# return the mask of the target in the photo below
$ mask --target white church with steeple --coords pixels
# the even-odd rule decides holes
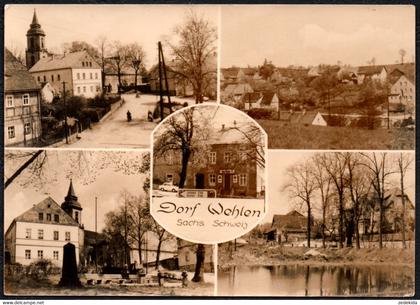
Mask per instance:
[[[70,181],[68,191],[61,206],[51,197],[46,198],[14,219],[5,234],[5,263],[19,263],[23,265],[28,265],[33,262],[40,259],[49,259],[57,266],[62,267],[63,251],[63,246],[69,242],[75,245],[76,249],[76,259],[79,264],[79,253],[83,252],[84,238],[84,228],[82,224],[82,207],[75,193],[72,181]]]

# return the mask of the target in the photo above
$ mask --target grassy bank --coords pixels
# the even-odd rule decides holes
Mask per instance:
[[[333,249],[311,248],[323,254],[326,258],[320,257],[308,257],[304,255],[309,249],[305,247],[283,247],[279,245],[246,245],[238,247],[236,251],[230,251],[228,244],[223,244],[219,246],[218,255],[219,268],[223,268],[231,266],[250,265],[279,265],[296,263],[301,264],[377,264],[414,266],[415,260],[414,253],[414,249],[405,249],[385,248],[381,249],[375,248],[367,248],[359,249],[353,248]]]
[[[296,124],[287,124],[274,120],[258,120],[258,123],[264,128],[268,135],[269,140],[268,142],[269,148],[296,149],[370,149],[374,150],[379,149],[414,149],[415,131],[406,129],[394,129],[388,130],[383,128],[372,130],[343,127],[315,126],[308,126]]]
[[[47,280],[39,281],[35,281],[29,278],[22,277],[18,280],[5,277],[4,285],[5,295],[34,296],[212,296],[214,292],[214,285],[211,283],[200,283],[188,282],[188,287],[160,287],[156,284],[152,285],[126,285],[110,284],[94,286],[83,285],[84,287],[76,289],[64,288],[58,287],[59,276],[52,276]]]

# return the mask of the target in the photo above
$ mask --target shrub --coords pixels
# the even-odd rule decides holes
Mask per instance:
[[[46,259],[40,259],[27,266],[26,269],[26,275],[27,275],[34,279],[40,280],[47,279],[49,275],[53,274],[55,269],[54,266],[50,260]]]
[[[248,110],[248,115],[255,119],[270,119],[272,116],[272,110],[268,109],[260,108],[256,108]]]
[[[330,116],[328,115],[324,117],[327,121],[329,127],[330,126],[341,127],[346,126],[347,121],[345,116],[339,115],[332,115]]]

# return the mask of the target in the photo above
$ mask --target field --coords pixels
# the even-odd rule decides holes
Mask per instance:
[[[270,149],[317,149],[368,150],[403,150],[414,149],[415,145],[415,131],[406,129],[380,129],[370,130],[344,127],[314,126],[308,126],[296,124],[287,124],[273,120],[258,120],[258,123],[264,128],[268,135],[268,145]]]

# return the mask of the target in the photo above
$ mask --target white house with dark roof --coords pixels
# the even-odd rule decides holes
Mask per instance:
[[[64,202],[61,206],[49,196],[14,219],[5,234],[5,261],[12,263],[19,263],[23,265],[27,265],[39,259],[49,259],[56,265],[62,267],[63,250],[63,246],[69,242],[76,246],[76,259],[79,263],[79,252],[83,248],[84,240],[84,231],[81,223],[81,206],[78,202],[71,182]]]
[[[411,79],[405,75],[401,75],[391,86],[389,97],[389,103],[402,104],[409,107],[414,109],[415,101],[415,86],[414,79]]]
[[[41,134],[40,109],[40,87],[24,65],[18,61],[8,49],[5,49],[4,86],[4,146],[30,146],[36,143]]]
[[[49,57],[40,59],[29,71],[40,84],[48,82],[53,86],[56,91],[62,93],[63,91],[63,82],[66,82],[66,92],[70,92],[71,95],[79,96],[83,96],[87,98],[92,98],[101,93],[102,89],[101,70],[100,66],[95,61],[86,51],[80,51],[65,54],[63,55],[56,55]]]

